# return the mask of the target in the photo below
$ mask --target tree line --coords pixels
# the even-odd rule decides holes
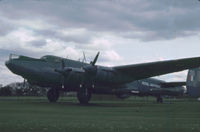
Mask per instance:
[[[29,85],[23,86],[24,85],[19,85],[16,87],[12,87],[8,85],[7,86],[1,87],[0,90],[0,96],[42,96],[46,95],[47,90],[48,90],[47,88],[43,88],[36,86]]]

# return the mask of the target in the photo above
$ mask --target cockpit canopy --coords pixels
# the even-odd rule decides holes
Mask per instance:
[[[30,61],[28,60],[35,61],[33,60],[38,61],[42,61],[57,62],[61,62],[62,58],[60,57],[58,57],[50,55],[46,55],[40,58],[41,59],[33,58],[29,57],[15,54],[10,54],[9,59],[10,60],[23,60]]]
[[[19,59],[20,57],[20,55],[14,54],[10,54],[9,56],[9,60],[15,59]]]
[[[10,60],[16,60],[31,61],[39,61],[54,62],[61,62],[63,58],[55,56],[50,55],[46,55],[38,59],[39,58],[33,58],[25,56],[14,54],[10,54],[9,59]]]
[[[51,61],[56,62],[61,62],[62,58],[60,57],[50,55],[46,55],[40,58],[42,60],[49,61],[53,62]]]
[[[37,59],[25,56],[14,54],[10,54],[9,59],[10,60],[37,60]]]
[[[10,60],[17,60],[30,61],[39,61],[40,59],[28,57],[26,56],[14,54],[10,54],[9,59]]]

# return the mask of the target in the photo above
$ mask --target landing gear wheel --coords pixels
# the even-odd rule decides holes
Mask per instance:
[[[163,103],[163,98],[159,96],[157,98],[157,103]]]
[[[56,102],[58,100],[59,96],[59,91],[57,89],[54,88],[50,89],[47,93],[47,97],[50,103],[51,102]]]
[[[88,104],[89,100],[90,102],[91,96],[92,95],[90,90],[88,88],[82,87],[80,88],[79,89],[77,93],[77,97],[81,105],[82,104]]]

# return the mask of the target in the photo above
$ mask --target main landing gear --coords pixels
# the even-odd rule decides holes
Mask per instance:
[[[161,96],[157,96],[157,103],[163,103],[163,98]]]
[[[51,102],[56,102],[57,101],[59,97],[59,93],[58,89],[54,88],[51,88],[47,93],[47,97],[50,103]]]
[[[82,88],[81,86],[77,92],[77,97],[81,105],[82,104],[88,104],[89,100],[90,101],[92,93],[90,89],[89,89],[84,86],[82,86]],[[56,102],[58,100],[59,96],[59,90],[55,88],[51,88],[47,93],[47,97],[50,103],[51,102]]]
[[[89,100],[90,102],[91,97],[92,93],[91,95],[91,90],[90,90],[84,86],[82,86],[82,88],[81,86],[77,92],[77,97],[81,105],[82,104],[88,104]]]

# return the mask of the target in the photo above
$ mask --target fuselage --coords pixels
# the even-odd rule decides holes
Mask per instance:
[[[92,74],[86,75],[79,72],[73,70],[65,75],[63,75],[55,71],[55,69],[61,69],[62,65],[62,60],[64,60],[65,67],[76,69],[82,69],[83,67],[90,66],[90,64],[85,63],[78,61],[63,58],[54,56],[44,56],[39,59],[32,58],[24,56],[18,56],[15,58],[11,55],[9,60],[6,62],[6,66],[14,73],[19,75],[26,79],[31,84],[38,85],[44,87],[56,87],[61,88],[66,91],[76,91],[83,83],[85,78],[91,82],[86,85],[92,88],[94,93],[105,94],[111,94],[119,92],[123,94],[130,94],[130,91],[132,91],[131,95],[132,94],[143,96],[146,95],[150,95],[154,96],[161,95],[173,95],[175,96],[184,92],[183,87],[169,88],[163,88],[159,85],[164,81],[150,78],[136,81],[131,81],[130,77],[116,71],[110,67],[96,66],[96,70],[94,75]]]
[[[76,91],[77,89],[82,83],[84,79],[83,75],[78,72],[74,71],[69,72],[67,75],[63,75],[57,72],[55,72],[55,69],[61,69],[61,61],[63,58],[58,57],[54,56],[44,56],[39,59],[32,58],[24,56],[19,56],[16,58],[12,58],[12,55],[9,60],[6,62],[6,66],[14,73],[21,76],[26,79],[29,83],[34,84],[41,86],[48,87],[60,87],[63,83],[64,82],[64,89],[70,91]],[[112,88],[122,85],[126,82],[128,81],[126,76],[122,74],[115,72],[112,68],[100,66],[96,66],[97,70],[95,75],[89,75],[88,79],[91,79],[91,87],[102,90],[107,89],[107,91],[111,91]],[[64,61],[65,67],[75,68],[79,68],[80,69],[84,66],[90,65],[89,64],[78,61],[68,59],[64,59]]]
[[[134,93],[133,91],[133,94],[141,96],[150,96],[148,95],[155,96],[160,96],[165,95],[174,96],[178,96],[182,95],[186,92],[186,88],[182,86],[170,87],[164,87],[163,88],[162,83],[166,83],[166,82],[161,80],[152,78],[147,78],[149,79],[145,79],[132,82],[127,84],[128,89],[130,89],[134,91],[138,91],[138,93]]]

